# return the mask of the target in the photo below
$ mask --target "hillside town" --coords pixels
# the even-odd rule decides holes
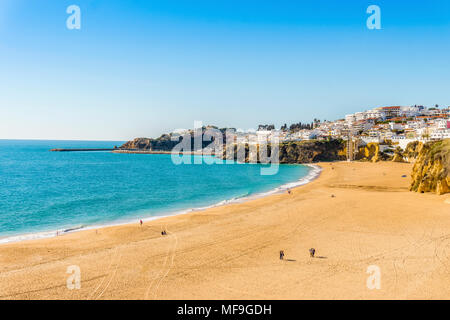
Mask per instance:
[[[255,145],[279,143],[284,144],[289,143],[339,140],[345,142],[347,146],[347,159],[352,160],[360,147],[376,144],[381,152],[393,156],[395,150],[399,152],[407,147],[411,142],[421,142],[438,141],[450,138],[450,107],[441,108],[437,105],[430,108],[415,105],[413,106],[386,106],[346,115],[343,119],[329,121],[316,119],[309,123],[294,123],[289,125],[285,124],[278,129],[272,124],[259,125],[257,129],[244,130],[233,128],[219,128],[212,125],[200,126],[195,129],[178,129],[168,134],[164,134],[157,139],[139,138],[128,142],[119,148],[121,152],[170,152],[185,137],[189,137],[183,151],[214,154],[218,145],[210,143],[219,137],[219,149],[221,144],[234,145]]]
[[[391,144],[398,146],[404,149],[408,143],[415,141],[425,142],[450,138],[450,107],[442,108],[438,106],[429,108],[416,105],[412,106],[393,106],[379,107],[369,110],[346,115],[345,118],[333,121],[321,121],[316,119],[311,123],[305,124],[299,123],[288,126],[286,124],[277,130],[274,125],[259,125],[258,130],[250,131],[234,130],[238,141],[258,141],[257,136],[266,136],[277,135],[281,142],[310,140],[337,139],[347,140],[350,138],[358,141],[359,146],[369,143],[377,143],[382,144],[387,141]]]

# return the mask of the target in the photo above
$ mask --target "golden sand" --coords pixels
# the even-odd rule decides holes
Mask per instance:
[[[450,207],[448,196],[412,193],[408,191],[411,165],[402,163],[352,163],[340,162],[320,164],[324,169],[319,179],[293,190],[291,194],[279,194],[255,200],[147,222],[141,227],[137,224],[82,231],[55,238],[0,245],[0,299],[353,299],[450,299]],[[67,268],[72,265],[79,266],[81,273],[81,289],[67,289]],[[368,266],[377,266],[380,271],[380,289],[367,289]],[[316,258],[310,258],[308,250],[313,246],[316,250]],[[285,260],[279,260],[279,250],[286,252]],[[168,236],[161,236],[161,230],[167,230]]]

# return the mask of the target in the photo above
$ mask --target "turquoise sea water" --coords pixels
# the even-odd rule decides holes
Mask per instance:
[[[269,191],[284,184],[298,180],[308,174],[310,168],[299,165],[280,165],[277,175],[265,176],[260,174],[260,165],[253,164],[177,165],[173,164],[170,155],[117,154],[108,152],[49,152],[50,148],[110,148],[124,142],[60,141],[28,141],[0,140],[0,238],[24,234],[83,227],[136,220],[178,212],[185,209],[211,206],[224,200],[244,197]]]

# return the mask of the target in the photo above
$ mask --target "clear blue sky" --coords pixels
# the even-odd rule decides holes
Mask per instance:
[[[194,119],[205,123],[249,129],[260,123],[273,123],[277,126],[298,121],[307,122],[315,118],[333,120],[349,113],[384,105],[450,105],[450,0],[410,1],[372,1],[200,0],[121,1],[107,0],[0,0],[0,139],[90,139],[125,140],[140,136],[157,136],[166,131],[193,126]],[[67,30],[66,25],[66,8],[73,3],[81,7],[81,30]],[[376,3],[381,9],[382,30],[366,29],[367,7]]]

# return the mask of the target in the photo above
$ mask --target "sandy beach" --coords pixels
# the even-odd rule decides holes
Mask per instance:
[[[446,299],[450,298],[450,195],[419,194],[408,191],[412,164],[385,162],[374,163],[354,162],[320,163],[323,170],[320,177],[311,183],[294,189],[291,194],[280,194],[250,201],[147,222],[141,227],[138,223],[78,232],[54,238],[0,245],[0,299]],[[79,266],[81,273],[81,289],[67,289],[68,270],[69,266]],[[380,289],[367,289],[368,266],[378,266],[380,271]],[[313,246],[316,250],[316,258],[310,258],[307,250]],[[279,250],[286,252],[285,260],[279,260]],[[167,230],[168,236],[161,236],[161,230]]]

